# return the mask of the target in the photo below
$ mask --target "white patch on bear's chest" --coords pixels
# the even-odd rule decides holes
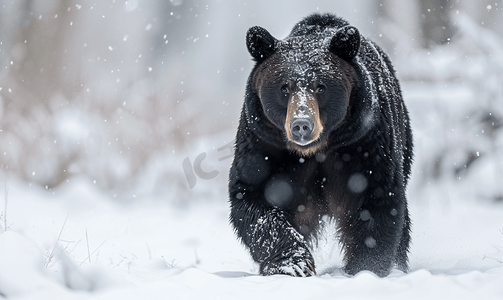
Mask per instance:
[[[314,259],[318,275],[329,274],[339,271],[343,264],[343,254],[339,239],[339,235],[337,231],[337,223],[335,219],[326,215],[321,218],[317,241],[309,247]]]

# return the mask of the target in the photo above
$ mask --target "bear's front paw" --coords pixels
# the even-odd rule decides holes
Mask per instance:
[[[260,267],[260,274],[265,275],[283,274],[297,277],[306,277],[316,275],[314,260],[310,252],[306,249],[298,249],[293,251],[284,252],[278,257],[274,257],[262,263]]]

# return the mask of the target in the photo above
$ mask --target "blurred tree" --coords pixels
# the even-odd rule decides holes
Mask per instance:
[[[454,34],[454,28],[450,19],[450,15],[455,1],[449,0],[420,0],[421,18],[422,43],[423,47],[428,48],[436,44],[446,44]]]
[[[2,79],[2,85],[9,88],[2,89],[1,94],[5,112],[2,119],[3,144],[2,149],[4,154],[2,160],[4,168],[9,168],[14,171],[22,171],[17,174],[27,179],[43,169],[42,174],[46,176],[43,183],[49,185],[57,184],[66,178],[65,171],[75,156],[70,153],[63,155],[54,150],[48,159],[38,160],[52,150],[50,143],[56,141],[50,126],[55,106],[61,105],[53,95],[63,93],[69,99],[73,99],[79,88],[78,84],[63,84],[68,55],[64,44],[71,29],[69,25],[72,12],[67,10],[72,1],[68,0],[59,1],[53,10],[53,14],[36,17],[33,13],[35,0],[25,0],[19,7],[19,29],[13,36],[10,51],[10,64]],[[35,161],[39,160],[40,168],[29,166]]]
[[[1,62],[6,66],[0,70],[0,154],[0,162],[3,169],[27,181],[50,187],[56,186],[75,175],[88,176],[104,189],[117,190],[131,188],[157,154],[183,149],[189,137],[197,136],[198,131],[208,133],[212,130],[202,122],[196,121],[211,103],[197,99],[195,106],[192,98],[205,92],[190,86],[205,86],[194,82],[204,67],[192,62],[195,56],[200,54],[200,32],[203,22],[207,23],[207,2],[191,0],[164,1],[160,0],[144,2],[139,1],[87,2],[77,3],[71,0],[23,0],[5,4],[0,11]]]

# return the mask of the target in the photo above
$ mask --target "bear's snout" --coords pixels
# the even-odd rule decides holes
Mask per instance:
[[[313,132],[314,124],[313,120],[310,118],[296,118],[292,120],[291,125],[291,132],[295,142],[298,144],[302,145],[306,145],[312,142],[309,138],[312,132]]]
[[[291,147],[296,150],[304,156],[309,155],[317,151],[319,145],[313,147],[319,139],[323,130],[323,126],[320,117],[318,102],[314,94],[306,87],[299,87],[297,91],[292,94],[288,103],[285,123],[284,125],[287,139],[290,142],[288,147]],[[303,147],[308,145],[308,147]]]

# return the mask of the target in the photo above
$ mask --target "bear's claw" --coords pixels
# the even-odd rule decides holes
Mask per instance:
[[[302,253],[295,253],[290,256],[283,257],[279,260],[272,261],[268,261],[264,262],[261,266],[261,275],[267,275],[282,274],[289,275],[295,277],[304,277],[317,276],[314,265],[314,261],[310,253],[307,251]]]

